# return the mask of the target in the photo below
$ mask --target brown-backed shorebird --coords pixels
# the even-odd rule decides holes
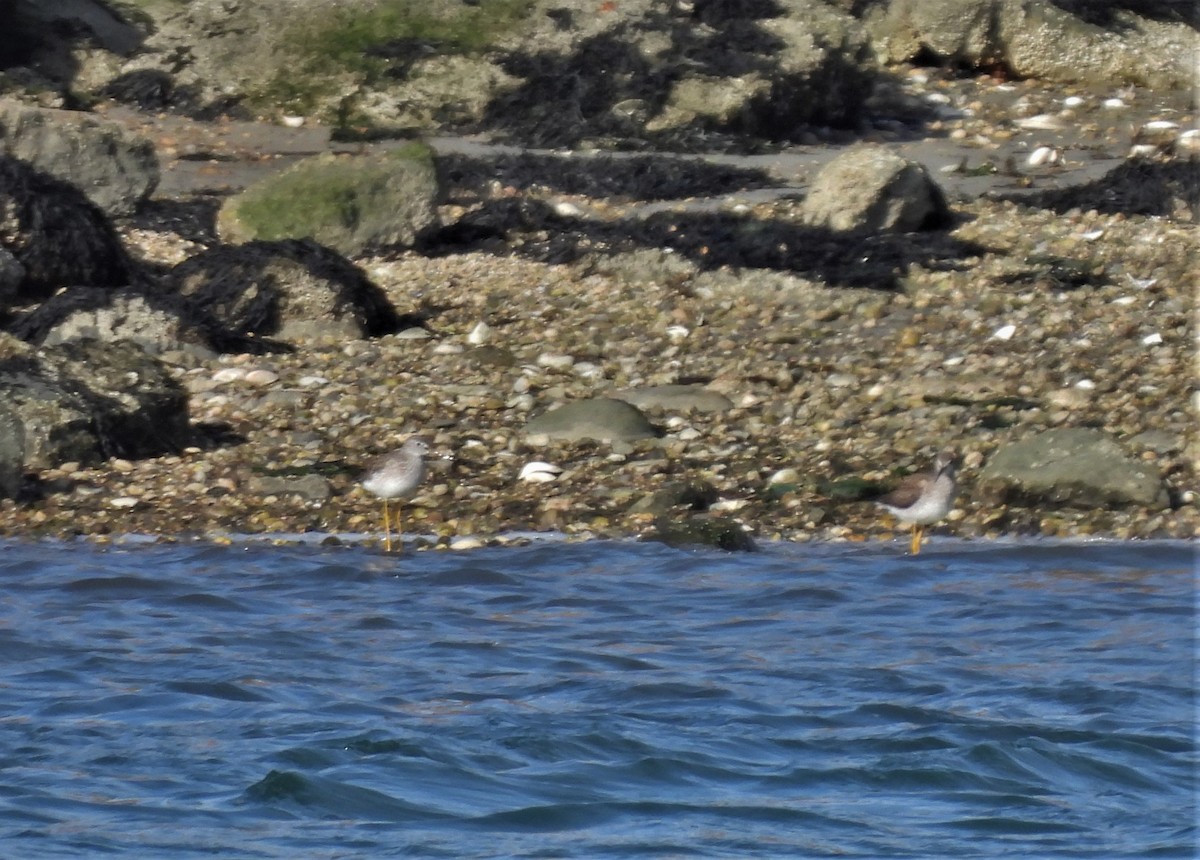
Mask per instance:
[[[912,525],[911,554],[919,554],[924,526],[941,520],[951,511],[957,490],[955,467],[955,452],[948,449],[939,453],[935,459],[932,471],[913,474],[905,477],[893,491],[877,499],[876,503],[890,512],[901,521]]]
[[[383,514],[385,530],[385,550],[390,553],[392,549],[390,518],[388,504],[389,499],[401,499],[412,493],[425,477],[425,456],[430,450],[429,440],[420,436],[415,436],[408,439],[400,448],[373,458],[367,465],[359,480],[364,489],[383,500]],[[398,502],[398,530],[401,552],[403,548],[403,502]]]

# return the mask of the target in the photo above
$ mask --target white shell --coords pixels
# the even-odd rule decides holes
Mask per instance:
[[[1061,152],[1058,148],[1050,146],[1038,146],[1028,157],[1027,162],[1029,166],[1040,166],[1058,163],[1061,157]]]
[[[1163,339],[1160,333],[1155,332],[1146,336],[1142,340],[1142,344],[1147,346],[1161,344]]]
[[[283,125],[290,128],[297,128],[301,127],[305,124],[306,120],[305,116],[295,115],[283,115],[281,118]]]
[[[1012,324],[1008,324],[998,329],[992,334],[992,338],[1005,341],[1010,340],[1014,335],[1016,331],[1016,326]]]
[[[1029,117],[1021,118],[1016,121],[1016,125],[1024,129],[1041,130],[1060,130],[1066,127],[1061,119],[1049,114],[1039,114]]]
[[[542,461],[533,461],[526,464],[519,474],[519,480],[534,482],[554,482],[563,471],[561,467]]]
[[[213,382],[222,383],[239,381],[245,378],[246,372],[245,368],[235,367],[227,367],[216,371],[212,377]]]
[[[1104,99],[1103,106],[1108,109],[1122,109],[1126,107],[1126,103],[1122,99],[1113,97],[1105,100]]]

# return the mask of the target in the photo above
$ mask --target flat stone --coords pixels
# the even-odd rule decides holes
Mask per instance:
[[[639,409],[625,401],[609,398],[596,398],[571,402],[559,408],[536,416],[527,423],[525,430],[529,441],[538,436],[567,440],[594,439],[603,441],[630,440],[656,437],[658,432]]]
[[[658,408],[675,411],[720,412],[733,408],[733,402],[723,394],[707,389],[700,385],[662,385],[622,390],[613,393],[612,397],[629,403],[641,409]]]

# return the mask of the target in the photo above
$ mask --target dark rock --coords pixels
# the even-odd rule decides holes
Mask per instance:
[[[24,162],[8,156],[0,156],[0,245],[12,255],[25,271],[17,294],[23,299],[42,298],[65,286],[119,286],[130,283],[133,267],[112,226],[102,211],[73,186],[39,171]]]
[[[397,331],[402,321],[383,291],[359,268],[335,252],[310,240],[254,241],[240,246],[219,246],[192,257],[176,266],[170,276],[176,291],[216,319],[225,330],[235,335],[298,340],[326,336],[353,338],[372,337]]]
[[[18,415],[6,405],[0,402],[0,498],[11,498],[16,496],[20,487],[25,458],[25,439],[24,426]]]
[[[720,498],[718,491],[711,483],[702,481],[676,483],[659,489],[641,499],[629,508],[631,513],[646,513],[661,515],[674,508],[685,508],[695,511],[705,511]]]
[[[1151,464],[1131,458],[1108,434],[1094,429],[1073,428],[1050,430],[1008,445],[998,451],[980,472],[976,486],[978,497],[989,503],[1045,504],[1083,508],[1138,506],[1163,509],[1169,502],[1167,489],[1161,477]]]
[[[126,343],[105,344],[95,341],[62,344],[35,350],[10,336],[0,334],[0,398],[23,423],[25,432],[25,467],[38,470],[72,460],[89,463],[116,456],[129,458],[149,456],[178,450],[187,444],[189,429],[186,392],[163,365],[135,345]]]
[[[545,435],[551,438],[568,440],[591,439],[604,441],[619,440],[631,440],[656,437],[658,433],[639,409],[624,401],[608,398],[594,398],[572,402],[535,417],[526,424],[525,431],[527,435]]]
[[[131,213],[151,194],[159,182],[160,171],[153,145],[147,140],[134,136],[118,125],[80,112],[40,109],[13,103],[0,105],[0,153],[26,161],[36,169],[76,187],[92,202],[111,216]]]
[[[750,535],[735,521],[704,516],[695,516],[679,519],[663,515],[656,520],[654,530],[645,536],[644,540],[657,541],[673,547],[707,546],[730,552],[755,552],[758,548]]]
[[[803,218],[808,225],[842,231],[860,230],[873,233],[885,231],[908,232],[939,226],[948,222],[949,211],[943,193],[921,164],[907,160],[882,146],[867,145],[854,148],[830,161],[817,175],[803,204]]]

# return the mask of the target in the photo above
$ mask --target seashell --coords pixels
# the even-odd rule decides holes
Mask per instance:
[[[245,368],[231,367],[226,367],[215,372],[212,377],[213,381],[219,383],[235,382],[244,379],[247,374]]]
[[[1067,108],[1075,108],[1083,105],[1086,101],[1083,97],[1077,96],[1069,96],[1063,99],[1063,105]]]
[[[254,369],[246,373],[243,380],[248,384],[258,386],[264,386],[269,385],[275,382],[279,379],[279,375],[270,370],[262,369]]]
[[[563,471],[561,467],[542,461],[531,461],[524,466],[519,474],[518,479],[523,481],[544,483],[555,481]]]
[[[998,329],[992,334],[992,338],[1005,341],[1010,340],[1014,335],[1016,331],[1016,326],[1012,324],[1007,324]]]
[[[286,115],[286,114],[281,117],[282,124],[287,127],[292,128],[300,128],[306,123],[306,117],[298,115]]]
[[[1107,109],[1124,109],[1126,105],[1125,101],[1120,98],[1113,97],[1103,101],[1103,106]]]
[[[1034,167],[1048,165],[1056,164],[1060,161],[1062,154],[1061,150],[1056,147],[1043,145],[1036,148],[1028,157],[1027,164]]]
[[[1021,128],[1029,130],[1061,130],[1065,128],[1064,122],[1059,118],[1049,114],[1039,114],[1029,117],[1021,118],[1016,121],[1016,125]]]
[[[736,511],[745,507],[749,503],[744,499],[721,499],[710,506],[708,510],[717,511]]]
[[[1147,346],[1156,345],[1163,343],[1163,339],[1160,333],[1154,332],[1142,338],[1142,344]]]
[[[1096,386],[1094,381],[1088,378],[1079,379],[1075,384],[1075,388],[1083,390],[1094,390]]]
[[[677,343],[687,338],[690,334],[690,330],[684,326],[680,325],[671,325],[664,331],[672,342]]]

